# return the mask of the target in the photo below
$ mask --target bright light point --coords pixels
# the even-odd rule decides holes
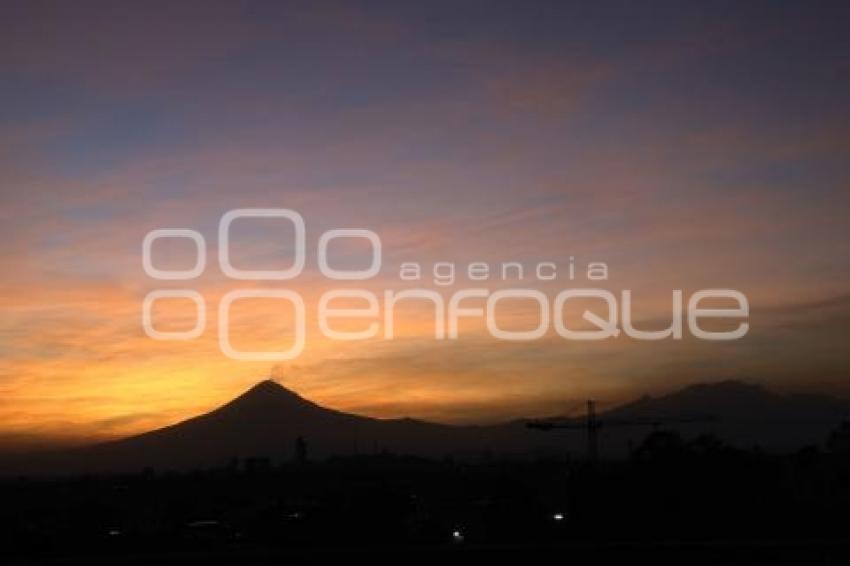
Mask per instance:
[[[556,521],[561,521],[564,519],[564,515],[561,513],[556,513],[553,515],[553,519]]]

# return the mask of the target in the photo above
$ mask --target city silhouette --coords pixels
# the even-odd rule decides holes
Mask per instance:
[[[419,421],[370,419],[321,408],[268,379],[217,410],[166,428],[118,441],[50,453],[37,453],[8,459],[0,486],[4,503],[0,516],[3,556],[10,560],[97,559],[206,562],[269,560],[319,561],[352,554],[373,560],[468,560],[494,555],[617,559],[650,555],[659,563],[719,564],[731,559],[768,564],[843,560],[849,550],[842,516],[850,497],[850,423],[841,420],[850,410],[848,402],[824,396],[777,395],[759,387],[733,382],[693,386],[657,399],[647,397],[601,413],[569,418],[519,421],[482,427],[438,425]],[[780,433],[795,435],[778,445]],[[813,441],[792,448],[799,438]]]

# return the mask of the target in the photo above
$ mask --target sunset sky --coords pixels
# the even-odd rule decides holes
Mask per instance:
[[[697,382],[739,378],[783,391],[816,391],[850,396],[850,13],[843,2],[339,2],[6,2],[0,12],[0,443],[25,446],[39,438],[70,440],[119,436],[167,425],[217,406],[269,375],[306,398],[333,408],[376,417],[411,416],[443,422],[484,422],[567,413],[590,396],[603,406]],[[582,277],[588,261],[608,263],[607,290],[633,290],[635,317],[649,328],[669,325],[671,289],[737,288],[750,299],[750,333],[735,342],[609,340],[571,343],[553,334],[526,344],[497,341],[473,320],[455,341],[436,341],[426,307],[403,311],[396,340],[330,341],[316,332],[315,306],[322,291],[341,287],[319,276],[315,255],[319,234],[334,227],[375,230],[384,245],[381,274],[356,286],[378,292],[412,286],[397,277],[401,262],[455,262],[461,271],[471,262],[519,262],[531,269],[542,260],[564,267],[557,281],[489,281],[487,288],[530,286],[552,295],[565,288],[601,286]],[[252,283],[227,280],[218,268],[217,221],[230,208],[294,208],[306,221],[308,255],[304,273],[293,281]],[[219,352],[216,330],[218,298],[239,286],[297,290],[307,303],[307,347],[291,362],[239,362]],[[200,230],[207,243],[207,269],[196,281],[156,282],[142,270],[142,239],[157,227]],[[206,332],[195,340],[162,342],[146,337],[141,324],[142,300],[155,288],[197,289],[209,309]],[[234,226],[231,253],[244,268],[273,269],[291,262],[290,235],[274,221]],[[277,304],[245,303],[230,331],[244,349],[276,349],[289,314]],[[182,269],[193,264],[193,247],[176,239],[156,248],[158,266]],[[191,326],[191,308],[179,302],[157,315],[162,328]],[[336,265],[361,265],[364,249],[337,249]],[[426,277],[415,286],[451,293],[470,284],[464,277],[444,289]],[[505,318],[522,327],[535,312],[517,307]],[[564,277],[571,256],[580,272],[573,282]]]

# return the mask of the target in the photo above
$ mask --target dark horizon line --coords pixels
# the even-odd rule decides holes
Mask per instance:
[[[323,410],[379,421],[391,422],[410,421],[431,425],[455,428],[492,428],[516,425],[541,420],[583,421],[584,415],[564,414],[544,415],[535,417],[526,416],[486,423],[445,423],[407,416],[384,418],[365,415],[353,412],[339,410],[315,403],[269,376],[255,383],[238,395],[205,412],[182,419],[173,423],[148,430],[131,434],[99,437],[85,436],[57,436],[20,433],[0,434],[0,456],[17,456],[87,448],[131,439],[174,427],[215,412],[252,394],[271,384],[275,386],[279,392],[295,396],[303,403],[313,405]],[[814,391],[785,393],[776,391],[762,383],[733,378],[714,381],[701,381],[677,386],[662,393],[638,395],[601,411],[600,415],[628,407],[640,401],[662,398],[702,387],[732,386],[752,388],[771,395],[782,397],[818,396],[836,401],[850,401],[850,399],[832,394]],[[573,405],[579,401],[572,400]]]

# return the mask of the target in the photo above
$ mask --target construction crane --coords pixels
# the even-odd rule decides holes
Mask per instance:
[[[640,416],[629,418],[611,418],[599,419],[596,414],[596,403],[592,400],[587,400],[587,410],[585,419],[578,419],[571,421],[530,421],[526,426],[533,429],[544,430],[562,429],[585,430],[587,437],[587,458],[589,462],[594,463],[598,460],[598,433],[601,428],[632,426],[649,426],[656,427],[667,424],[709,423],[719,421],[716,417],[707,415],[670,417],[658,416]]]

